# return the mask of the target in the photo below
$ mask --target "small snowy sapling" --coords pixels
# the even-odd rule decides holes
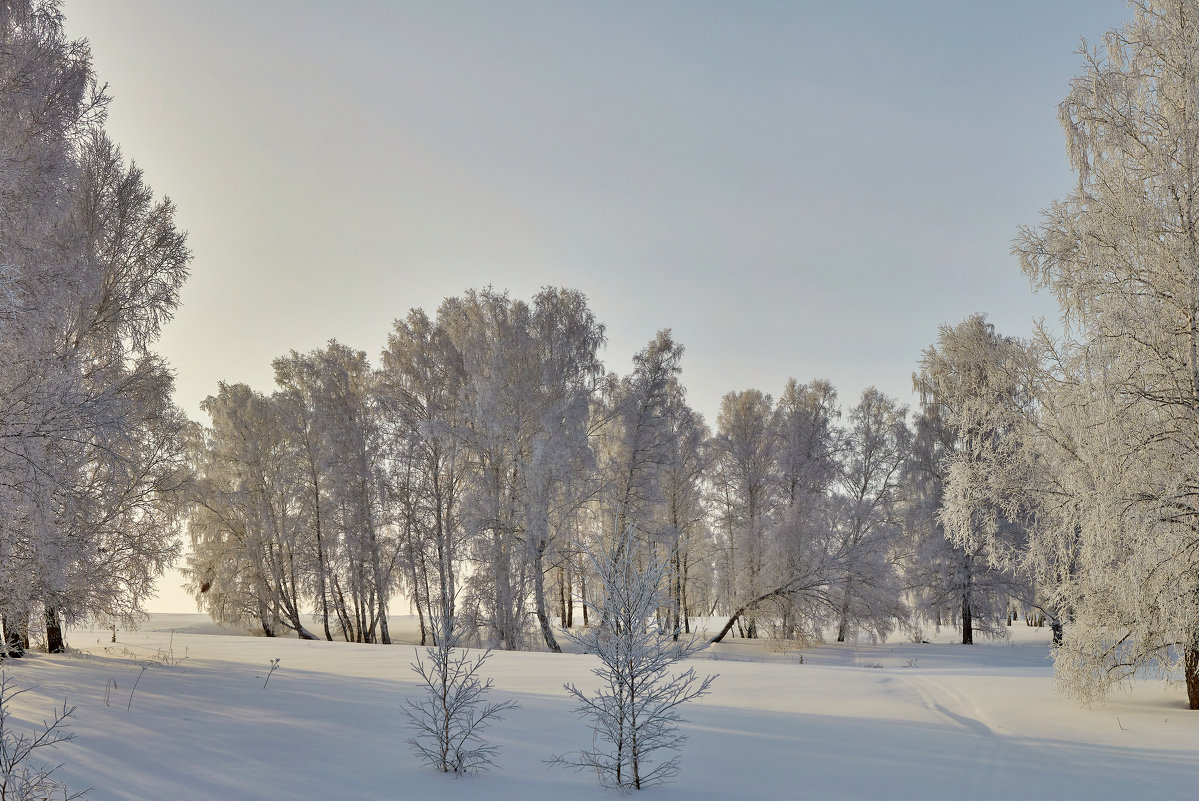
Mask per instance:
[[[481,734],[489,725],[502,719],[502,712],[519,707],[515,701],[486,702],[485,697],[492,684],[491,680],[481,678],[480,671],[491,652],[487,650],[473,655],[458,645],[460,634],[455,630],[452,618],[433,622],[438,635],[436,646],[425,648],[426,660],[418,654],[410,668],[423,680],[425,693],[419,700],[406,699],[404,712],[408,719],[408,724],[416,733],[408,742],[422,761],[440,771],[460,775],[478,772],[493,766],[498,747],[487,743]]]
[[[692,668],[674,675],[669,668],[702,648],[693,640],[675,640],[673,631],[663,629],[653,621],[666,600],[664,590],[671,560],[650,552],[643,553],[629,533],[608,552],[588,554],[602,584],[604,600],[596,611],[602,623],[579,634],[567,633],[568,637],[601,660],[593,672],[601,681],[601,688],[589,695],[570,683],[563,686],[577,701],[576,714],[590,722],[594,732],[592,749],[555,756],[549,763],[581,770],[594,770],[603,785],[626,791],[645,788],[668,781],[680,771],[678,753],[665,757],[661,752],[677,752],[686,739],[678,730],[681,704],[708,694],[714,675],[699,677]]]

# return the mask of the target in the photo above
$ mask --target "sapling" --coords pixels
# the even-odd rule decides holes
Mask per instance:
[[[419,700],[406,699],[404,712],[415,735],[408,741],[421,761],[443,772],[459,775],[473,773],[493,766],[498,747],[487,743],[481,734],[489,725],[502,719],[502,712],[519,707],[515,701],[487,701],[485,697],[492,686],[491,679],[480,677],[481,669],[490,654],[490,649],[473,655],[459,646],[460,634],[450,618],[433,621],[439,634],[436,645],[425,649],[425,660],[418,653],[410,668],[423,680],[425,693]]]
[[[577,701],[576,714],[590,722],[593,730],[592,748],[553,757],[549,763],[581,770],[594,770],[603,785],[623,790],[642,789],[671,780],[680,770],[678,752],[686,738],[678,729],[681,705],[707,694],[716,675],[700,678],[692,668],[672,674],[671,667],[704,647],[695,640],[675,639],[676,632],[657,625],[654,615],[667,602],[664,591],[671,561],[651,552],[643,554],[629,533],[608,552],[588,553],[603,590],[603,602],[594,609],[602,623],[581,633],[565,632],[568,638],[599,658],[601,664],[592,671],[601,681],[600,689],[589,695],[571,683],[563,686]]]

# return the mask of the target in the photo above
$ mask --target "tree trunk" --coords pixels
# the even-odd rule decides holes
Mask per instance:
[[[967,554],[964,560],[965,581],[963,586],[961,612],[962,628],[962,644],[973,644],[972,605],[973,574],[971,557]]]
[[[5,614],[0,618],[3,628],[3,639],[4,647],[2,656],[16,658],[24,656],[25,650],[23,646],[22,639],[16,616]]]
[[[689,607],[687,595],[687,586],[688,564],[686,557],[682,557],[681,579],[680,586],[681,610],[683,618],[683,628],[685,633],[690,633],[689,616]]]
[[[327,578],[321,522],[319,481],[315,471],[315,463],[310,455],[310,468],[313,480],[314,504],[314,516],[317,562],[318,594],[321,606],[321,614],[324,633],[327,641],[333,641],[329,620],[328,591],[326,585]]]
[[[719,632],[709,640],[709,644],[720,643],[743,614],[766,600],[777,597],[787,597],[795,593],[795,587],[788,585],[784,585],[771,590],[744,604],[733,612]]]
[[[1189,704],[1189,708],[1193,710],[1199,710],[1199,646],[1189,646],[1184,656],[1185,670],[1185,680]]]
[[[560,568],[558,571],[558,588],[559,612],[560,624],[564,627],[568,627],[567,617],[567,607],[566,585],[564,571]]]
[[[973,644],[973,631],[971,605],[971,588],[969,582],[963,594],[961,611],[962,625],[962,644]]]
[[[565,625],[568,629],[573,627],[574,594],[573,593],[573,564],[568,558],[565,562],[564,571],[566,586],[566,618]]]
[[[849,611],[852,586],[852,580],[848,577],[845,582],[844,595],[840,612],[838,631],[837,642],[845,642],[848,634],[849,626]]]
[[[45,612],[47,644],[47,651],[50,653],[66,653],[66,648],[60,616],[56,607],[47,607]]]
[[[543,556],[547,544],[543,541],[534,547],[534,563],[532,567],[534,586],[534,600],[535,610],[545,642],[550,651],[556,653],[561,653],[561,648],[555,638],[546,609],[545,587],[543,565]]]
[[[581,569],[579,573],[580,594],[580,598],[582,602],[582,612],[583,626],[586,628],[589,624],[589,611],[586,587],[586,573]]]

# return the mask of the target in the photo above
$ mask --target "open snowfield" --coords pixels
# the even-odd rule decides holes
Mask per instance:
[[[73,727],[79,738],[54,752],[72,789],[92,784],[92,801],[353,799],[359,801],[430,798],[578,801],[616,797],[589,776],[543,765],[551,754],[591,745],[590,732],[572,715],[562,682],[589,683],[592,656],[496,652],[485,668],[495,680],[495,697],[515,697],[521,705],[490,731],[501,747],[498,770],[458,780],[421,766],[408,748],[400,701],[418,689],[409,668],[413,646],[384,647],[252,637],[220,630],[202,615],[155,615],[139,632],[120,631],[114,645],[108,631],[72,630],[68,643],[79,652],[59,657],[38,653],[9,664],[6,672],[21,686],[38,685],[15,704],[15,723],[28,727],[65,697],[78,706]],[[687,709],[689,739],[678,782],[644,792],[654,799],[1013,799],[1199,799],[1199,713],[1185,710],[1183,690],[1148,681],[1102,707],[1086,710],[1053,693],[1046,630],[1016,625],[1011,642],[970,646],[948,644],[820,645],[781,654],[760,643],[735,641],[710,648],[694,661],[699,670],[720,673],[711,694]],[[282,660],[265,690],[262,684],[272,658]],[[134,680],[147,661],[149,666],[126,710]]]

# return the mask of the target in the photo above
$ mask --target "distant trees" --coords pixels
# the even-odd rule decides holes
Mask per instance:
[[[256,625],[266,636],[274,636],[279,626],[286,626],[306,638],[315,638],[300,621],[307,589],[305,563],[307,554],[305,506],[300,502],[305,487],[286,406],[243,385],[221,385],[218,394],[207,399],[202,406],[212,418],[212,425],[195,444],[195,480],[193,491],[194,507],[188,523],[193,545],[189,571],[198,583],[202,606],[218,622]]]
[[[327,348],[304,356],[294,354],[275,363],[282,390],[268,398],[242,385],[224,386],[203,404],[213,422],[193,444],[192,455],[196,476],[188,525],[192,546],[187,573],[192,591],[205,609],[223,622],[255,623],[270,637],[280,625],[312,639],[300,616],[309,598],[317,596],[325,636],[332,639],[331,616],[347,641],[388,643],[386,611],[399,566],[400,546],[389,524],[390,509],[381,460],[381,421],[376,407],[374,377],[362,354],[332,341]]]
[[[579,292],[548,287],[527,303],[487,288],[446,299],[432,317],[417,308],[396,323],[378,367],[341,343],[275,360],[277,391],[268,396],[238,385],[224,385],[204,405],[212,424],[190,429],[190,589],[216,618],[311,638],[305,615],[315,611],[324,638],[387,643],[386,613],[399,593],[420,620],[422,641],[438,644],[438,620],[449,621],[461,639],[499,648],[559,647],[557,638],[605,607],[604,585],[582,553],[634,543],[642,558],[668,561],[656,621],[677,640],[692,631],[695,617],[723,617],[711,640],[727,637],[878,638],[926,623],[959,628],[966,644],[978,629],[997,635],[1014,608],[1037,609],[1059,629],[1072,607],[1064,593],[1074,577],[1060,547],[1068,540],[1065,472],[1075,451],[1047,432],[1047,352],[998,334],[980,315],[942,330],[915,378],[922,405],[911,425],[906,407],[871,387],[844,414],[828,381],[788,382],[777,400],[753,388],[724,396],[714,436],[688,403],[681,378],[683,347],[663,330],[635,355],[629,375],[604,375],[597,353],[604,331]]]
[[[905,408],[871,387],[850,413],[848,430],[837,425],[836,393],[826,381],[803,385],[790,381],[777,408],[759,391],[725,395],[715,447],[718,453],[713,482],[715,527],[724,534],[723,594],[729,617],[712,639],[719,642],[737,624],[744,636],[759,636],[757,615],[768,614],[772,625],[786,637],[802,631],[816,637],[830,624],[842,640],[861,629],[881,637],[907,616],[899,580],[899,478],[907,458],[908,438]]]
[[[776,438],[772,423],[773,403],[772,397],[757,390],[727,393],[722,399],[717,421],[712,481],[712,494],[722,552],[719,573],[724,594],[730,601],[754,599],[762,595],[765,583],[767,535],[774,522],[777,484],[774,480]],[[757,607],[752,605],[736,620],[744,636],[755,637],[758,633]]]

